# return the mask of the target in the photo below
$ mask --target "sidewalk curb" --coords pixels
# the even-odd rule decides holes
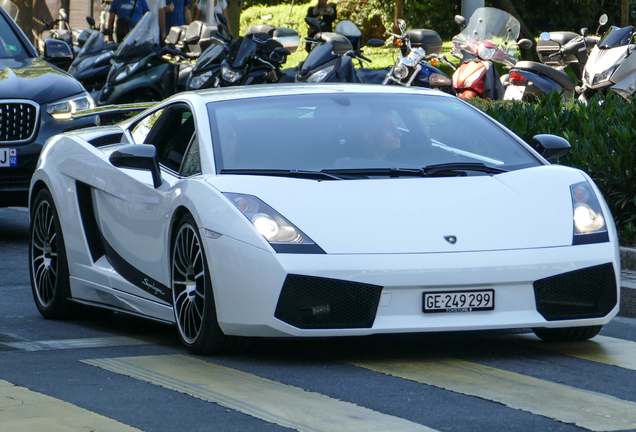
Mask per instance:
[[[627,282],[623,276],[621,279],[621,295],[619,316],[626,317],[636,318],[636,284],[632,282]],[[630,272],[636,272],[636,249],[632,248],[620,247],[621,270],[625,273],[625,271]]]

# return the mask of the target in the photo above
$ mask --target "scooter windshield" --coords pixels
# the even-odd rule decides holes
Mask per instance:
[[[508,13],[498,9],[485,7],[476,9],[470,19],[466,28],[452,39],[456,48],[468,50],[485,60],[492,60],[497,62],[513,64],[518,61],[518,47],[516,42],[520,32],[520,24],[518,20]],[[484,54],[480,55],[480,51],[489,53],[489,58],[484,58]],[[486,50],[492,49],[492,52],[484,51],[484,44]]]
[[[147,12],[133,29],[126,37],[120,45],[116,53],[115,62],[132,61],[145,57],[154,51],[155,45],[155,35],[159,33],[158,24],[158,18],[153,12]]]
[[[78,58],[83,57],[102,50],[104,45],[104,39],[102,33],[98,32],[93,32],[81,49],[77,56]]]
[[[629,26],[621,28],[614,26],[612,26],[607,32],[599,43],[598,45],[600,49],[608,49],[627,45],[633,42],[634,30],[634,26]]]
[[[203,70],[208,66],[213,63],[221,64],[220,63],[222,59],[220,58],[224,50],[222,46],[218,45],[212,45],[204,51],[196,62],[192,70],[193,73]]]
[[[257,43],[248,37],[244,37],[241,41],[233,46],[229,55],[228,61],[229,61],[233,68],[240,68],[245,66],[246,62],[253,57],[256,52],[257,47]]]

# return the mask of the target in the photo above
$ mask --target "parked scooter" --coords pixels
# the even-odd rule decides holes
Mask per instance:
[[[503,100],[521,100],[531,102],[536,101],[548,93],[554,91],[561,93],[564,100],[570,99],[575,91],[577,83],[563,70],[569,65],[580,85],[584,66],[587,62],[589,51],[598,43],[599,37],[587,36],[587,29],[582,29],[582,36],[572,32],[542,32],[535,49],[542,63],[527,61],[519,61],[511,68],[510,73],[501,78],[506,89]]]
[[[370,59],[366,58],[361,52],[362,46],[379,47],[384,46],[384,41],[375,38],[368,41],[356,50],[348,37],[341,34],[328,32],[320,32],[320,26],[318,20],[307,16],[304,21],[311,27],[315,28],[318,32],[313,38],[306,38],[306,41],[315,45],[306,59],[299,66],[295,81],[300,82],[341,82],[358,83],[362,81],[353,64],[353,59],[370,63]]]
[[[49,61],[44,54],[51,51],[51,45],[58,47],[60,44],[49,42],[52,40],[64,42],[69,47],[71,54],[67,61],[61,61],[59,58],[53,63],[66,71],[70,65],[90,36],[99,30],[94,29],[94,21],[92,17],[86,17],[89,24],[90,28],[70,28],[67,12],[62,7],[59,11],[58,19],[50,23],[43,22],[36,19],[43,27],[40,34],[34,33],[37,43],[37,47],[39,51],[43,56],[45,60]],[[59,51],[59,47],[54,51]]]
[[[466,19],[458,14],[455,18],[455,22],[463,28],[461,32],[453,38],[454,47],[450,53],[460,59],[462,63],[453,74],[453,87],[460,98],[469,98],[478,97],[486,99],[502,99],[505,91],[494,63],[501,63],[512,66],[518,61],[518,46],[516,41],[520,31],[520,23],[511,15],[501,10],[493,8],[477,8],[466,25]]]
[[[119,44],[112,42],[105,42],[104,35],[100,32],[94,32],[89,38],[80,51],[69,68],[69,73],[75,77],[96,100],[101,90],[106,83],[111,66],[111,61],[114,57]]]
[[[635,31],[633,25],[621,28],[612,26],[604,35],[598,43],[592,50],[583,72],[582,86],[578,90],[580,102],[586,103],[597,93],[604,95],[610,92],[614,92],[630,102],[636,90],[636,60],[634,38]],[[607,15],[603,14],[599,20],[600,27],[606,24],[608,20]]]
[[[402,55],[398,59],[391,69],[387,72],[382,84],[395,84],[405,86],[417,86],[437,89],[454,95],[451,79],[444,73],[429,63],[441,61],[454,69],[456,68],[441,55],[442,41],[438,33],[433,30],[423,29],[414,29],[406,31],[406,22],[398,19],[398,26],[402,35],[388,33],[396,39],[396,45],[401,48]]]

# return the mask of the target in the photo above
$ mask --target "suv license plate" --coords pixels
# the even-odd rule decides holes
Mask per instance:
[[[17,166],[17,150],[14,148],[0,148],[0,167],[10,167]]]
[[[423,313],[437,313],[444,312],[449,313],[472,312],[479,311],[494,310],[495,306],[495,294],[493,289],[488,290],[453,291],[423,292]]]

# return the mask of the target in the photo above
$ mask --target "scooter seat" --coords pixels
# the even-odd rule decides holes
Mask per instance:
[[[353,46],[350,40],[346,37],[342,35],[335,33],[321,33],[319,39],[326,43],[329,43],[333,45],[333,52],[339,55],[343,55],[347,52],[353,50]]]
[[[526,61],[518,61],[513,68],[525,71],[534,72],[538,74],[543,75],[551,79],[566,89],[572,91],[574,90],[576,85],[567,73],[564,72],[538,62]]]

